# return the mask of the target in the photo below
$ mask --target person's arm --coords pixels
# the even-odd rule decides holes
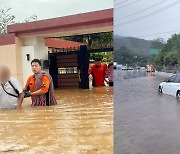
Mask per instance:
[[[48,92],[49,88],[50,82],[49,78],[45,76],[43,76],[41,81],[42,83],[42,87],[38,90],[34,92],[31,93],[31,96],[37,96],[42,95]]]
[[[30,86],[29,88],[30,84],[31,76],[30,76],[27,81],[23,90],[24,96],[24,98],[30,97],[31,95],[29,91],[30,91]]]
[[[17,109],[21,109],[21,107],[24,97],[24,93],[23,92],[19,94],[19,98],[17,107],[15,108]]]
[[[12,81],[12,83],[18,91],[19,92],[19,96],[18,103],[16,107],[16,109],[20,109],[24,98],[24,93],[22,89],[22,87],[18,80],[16,79]]]
[[[40,89],[36,91],[31,93],[31,96],[37,96],[45,94],[47,92],[40,90],[42,89]]]
[[[92,66],[88,69],[88,73],[89,75],[92,74],[93,70],[93,66]]]
[[[108,83],[108,79],[107,81],[106,79],[109,73],[107,72],[109,71],[107,66],[108,65],[104,64],[104,81]]]

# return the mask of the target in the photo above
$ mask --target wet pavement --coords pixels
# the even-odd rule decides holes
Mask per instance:
[[[26,99],[23,105],[23,109],[19,110],[0,110],[0,153],[10,153],[47,154],[109,154],[113,153],[113,87],[101,87],[88,90],[73,89],[61,90],[56,90],[56,97],[58,101],[58,105],[50,107],[30,107],[30,100]]]
[[[114,103],[114,112],[115,116],[114,120],[115,126],[114,125],[115,139],[114,146],[115,148],[114,153],[117,154],[180,154],[180,103],[176,101],[176,98],[168,95],[158,96],[157,90],[158,84],[162,82],[164,78],[156,76],[149,74],[146,77],[146,73],[138,73],[138,75],[133,75],[134,73],[126,71],[121,72],[120,70],[115,71],[115,76]]]

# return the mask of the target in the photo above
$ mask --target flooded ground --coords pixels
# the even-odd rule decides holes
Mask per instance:
[[[156,76],[152,76],[151,74],[145,75],[140,74],[134,78],[134,75],[131,76],[129,72],[125,71],[123,73],[120,71],[115,71],[116,76],[115,81],[114,99],[115,99],[114,105],[115,121],[114,120],[115,126],[114,125],[115,135],[115,154],[180,154],[180,103],[176,101],[176,98],[168,95],[158,96],[157,90],[158,84],[164,80],[164,78]],[[124,79],[123,76],[127,76],[129,77]]]
[[[88,90],[71,89],[69,90],[56,90],[56,96],[58,101],[58,105],[50,107],[38,107],[30,108],[30,100],[26,99],[23,105],[23,109],[19,110],[0,110],[0,153],[10,153],[47,154],[91,154],[109,154],[113,153],[113,87],[102,87]]]

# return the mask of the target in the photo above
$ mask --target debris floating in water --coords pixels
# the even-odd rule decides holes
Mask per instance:
[[[23,150],[29,147],[28,145],[17,145],[13,144],[7,145],[3,145],[1,144],[0,148],[0,152],[8,152],[12,151]]]

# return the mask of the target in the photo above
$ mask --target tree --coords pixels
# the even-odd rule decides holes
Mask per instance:
[[[7,25],[15,23],[14,21],[15,17],[14,15],[9,14],[10,8],[5,8],[7,9],[1,9],[0,12],[0,34],[6,34],[7,32]]]
[[[81,35],[71,36],[63,37],[59,39],[69,40],[71,41],[80,42],[88,45],[88,49],[100,49],[110,47],[114,46],[113,45],[113,34],[112,32],[109,32],[105,33],[97,33]],[[90,59],[95,60],[97,58],[101,58],[103,62],[113,62],[113,54],[112,52],[108,53],[101,52],[97,53],[91,53],[90,55]]]
[[[97,58],[101,58],[102,60],[102,62],[110,62],[108,63],[115,61],[113,60],[114,58],[113,53],[111,52],[106,53],[102,52],[98,53],[92,53],[90,54],[90,58],[91,60],[95,60]]]
[[[37,20],[37,16],[35,15],[33,15],[21,21],[16,21],[15,19],[15,15],[12,15],[10,12],[11,8],[7,8],[3,9],[0,9],[0,34],[6,34],[7,32],[7,26],[11,24],[19,23],[23,23],[32,21],[36,21]]]
[[[162,67],[163,65],[167,66],[168,65],[175,66],[175,65],[180,63],[179,59],[180,57],[180,34],[175,34],[169,39],[168,39],[167,43],[164,44],[161,50],[158,54],[155,59],[156,65],[157,66],[159,67],[160,66]]]
[[[169,66],[175,66],[178,62],[178,57],[176,52],[171,52],[167,54],[164,58],[164,62],[165,66],[171,65]]]
[[[72,41],[79,42],[87,44],[88,48],[98,48],[96,49],[104,48],[108,47],[113,46],[113,34],[112,32],[108,32],[106,33],[99,33],[87,34],[83,35],[69,36],[61,38],[60,39],[68,40]]]
[[[159,39],[154,39],[151,44],[151,48],[157,49],[161,50],[163,47],[165,43],[165,41],[161,38],[157,38]]]
[[[164,62],[164,54],[162,52],[158,52],[160,53],[155,57],[155,64],[161,66],[163,66]]]

